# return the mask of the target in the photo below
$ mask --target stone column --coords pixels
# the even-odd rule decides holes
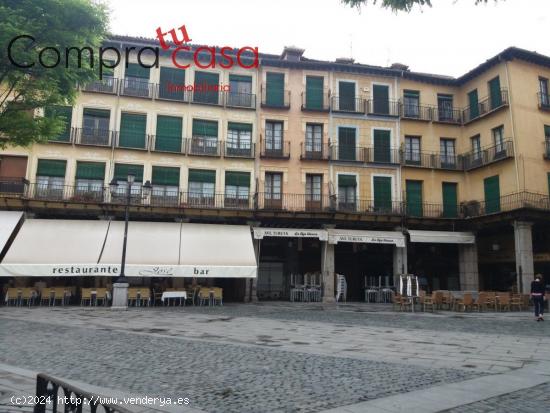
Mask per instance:
[[[257,274],[256,278],[249,279],[245,279],[245,293],[244,302],[250,302],[254,303],[258,301],[257,294],[257,280],[259,276],[260,252],[260,244],[261,240],[257,239],[253,239],[253,244],[257,265]]]
[[[113,283],[112,299],[112,303],[111,310],[128,310],[128,291],[129,283],[117,283]]]
[[[516,221],[514,223],[515,255],[517,279],[518,291],[522,293],[526,293],[530,292],[530,285],[534,278],[534,268],[532,242],[532,222]]]
[[[396,288],[399,284],[399,275],[408,273],[407,250],[407,246],[404,247],[394,247],[393,252],[393,269],[394,285]]]
[[[327,241],[322,241],[321,258],[321,266],[323,282],[323,297],[322,301],[325,303],[335,303],[335,293],[334,289],[335,277],[335,245],[331,244]]]
[[[458,244],[459,262],[459,269],[460,287],[462,291],[479,290],[480,287],[479,282],[478,259],[477,248],[477,244]]]

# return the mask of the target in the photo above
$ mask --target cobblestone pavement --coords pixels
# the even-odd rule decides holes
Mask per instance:
[[[488,313],[459,315],[447,312],[432,314],[393,313],[387,306],[348,305],[337,309],[333,306],[284,304],[280,305],[229,305],[213,308],[154,308],[115,312],[106,309],[62,308],[0,308],[0,363],[26,368],[96,385],[150,395],[190,397],[192,406],[210,412],[314,412],[429,388],[499,373],[504,373],[550,361],[550,331],[546,324],[533,322],[528,313],[492,314]],[[499,397],[471,404],[474,413],[478,403],[496,407]],[[535,394],[534,399],[543,401],[541,392]]]

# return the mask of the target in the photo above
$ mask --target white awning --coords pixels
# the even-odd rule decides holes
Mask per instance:
[[[411,242],[430,243],[446,243],[467,244],[471,244],[475,243],[475,235],[470,232],[425,231],[413,230],[408,230],[410,237]]]
[[[14,211],[0,211],[0,251],[2,251],[8,241],[11,237],[15,229],[21,220],[24,212]]]
[[[399,247],[405,247],[405,237],[401,232],[395,231],[366,231],[358,230],[336,229],[328,229],[328,241],[332,244],[337,244],[340,242],[365,243],[388,244],[393,244]]]
[[[105,221],[31,219],[26,219],[0,266],[0,274],[12,276],[109,276],[118,276],[118,266],[111,266],[97,265],[108,230],[109,222]]]
[[[265,237],[286,237],[309,238],[317,238],[322,241],[328,241],[328,233],[326,230],[318,229],[307,229],[285,228],[272,228],[254,227],[253,230],[255,239],[262,239]]]

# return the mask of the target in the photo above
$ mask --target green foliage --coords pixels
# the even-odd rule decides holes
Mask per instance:
[[[104,5],[92,0],[1,0],[0,5],[0,19],[2,26],[0,33],[0,134],[4,139],[0,139],[0,146],[15,145],[25,146],[37,141],[44,141],[54,137],[64,129],[65,120],[62,116],[48,117],[39,116],[39,109],[57,105],[73,105],[77,92],[77,86],[98,78],[98,49],[106,35],[108,20],[107,10]],[[56,48],[60,52],[61,60],[54,68],[45,68],[39,63],[38,54],[46,47]],[[8,58],[8,45],[13,38],[21,35],[28,35],[34,37],[34,42],[28,39],[22,39],[13,44],[11,55],[16,62],[23,65],[35,62],[34,66],[29,68],[20,68],[12,64]],[[91,67],[89,51],[82,53],[82,67],[78,69],[78,53],[72,51],[66,56],[65,50],[70,47],[90,47],[93,51],[93,67]],[[53,51],[45,51],[41,60],[49,65],[53,65],[57,59]]]
[[[384,8],[390,8],[393,12],[402,11],[410,12],[415,5],[432,7],[432,0],[342,0],[343,3],[348,5],[352,7],[360,7],[369,3],[376,4],[380,3]],[[486,3],[490,0],[473,0],[476,5],[482,3]]]

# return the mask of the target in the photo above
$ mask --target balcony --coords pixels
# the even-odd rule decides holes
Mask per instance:
[[[196,104],[208,105],[219,106],[223,105],[224,101],[222,93],[217,90],[209,91],[203,91],[195,90],[192,94],[192,102]]]
[[[226,92],[225,97],[225,103],[226,107],[238,108],[249,109],[256,109],[256,95],[249,93]]]
[[[311,212],[324,212],[334,210],[334,202],[329,196],[318,194],[299,194],[277,193],[269,193],[259,192],[256,197],[256,208],[260,210],[275,211]]]
[[[439,153],[421,152],[402,152],[401,156],[402,158],[402,165],[410,167],[414,167],[449,170],[454,170],[463,171],[463,166],[462,157],[460,156],[443,155]]]
[[[309,97],[306,91],[301,94],[302,99],[301,110],[303,111],[324,112],[328,112],[330,109],[330,100],[329,96],[328,91],[322,91],[315,95],[310,94]]]
[[[449,124],[460,125],[462,124],[461,113],[460,109],[441,107],[434,107],[432,110],[432,121],[435,122]]]
[[[463,164],[466,171],[474,169],[496,162],[513,157],[514,153],[513,144],[512,140],[505,140],[502,144],[489,146],[482,148],[478,151],[471,151],[461,155]]]
[[[154,84],[145,79],[131,78],[126,78],[122,80],[120,94],[124,96],[128,96],[146,98],[152,98],[154,89],[155,89]]]
[[[361,114],[365,114],[365,99],[361,98],[340,96],[332,96],[331,101],[331,110],[334,112],[350,113]]]
[[[26,195],[28,192],[29,182],[23,177],[0,177],[0,194],[4,195],[17,196],[17,197]]]
[[[266,141],[262,139],[261,142],[260,158],[283,159],[290,159],[290,141]]]
[[[174,85],[174,89],[170,88],[166,85],[162,84],[155,84],[155,98],[159,100],[165,100],[186,103],[190,101],[190,97],[191,93],[184,90],[184,85]]]
[[[113,141],[113,137],[116,136],[116,132],[104,129],[86,128],[73,128],[72,132],[73,134],[73,143],[80,145],[84,145],[106,147],[111,147]]]
[[[351,213],[369,215],[386,215],[401,216],[403,212],[402,202],[398,201],[391,201],[375,199],[340,199],[335,196],[335,212],[344,213]]]
[[[493,99],[491,96],[486,97],[478,102],[478,104],[474,106],[470,106],[464,109],[462,115],[463,123],[466,124],[483,117],[495,111],[508,105],[508,93],[506,89],[501,89],[500,93]]]
[[[546,143],[545,141],[544,146],[545,150],[543,155],[544,159],[549,160],[550,160],[550,138],[547,138]]]
[[[156,152],[174,153],[181,154],[185,154],[186,150],[185,143],[185,139],[168,136],[160,135],[150,135],[149,138],[150,146],[150,150]]]
[[[400,115],[402,119],[424,121],[428,122],[432,120],[432,107],[428,106],[412,104],[401,104],[401,110]]]
[[[400,105],[399,101],[382,99],[377,100],[371,99],[367,103],[367,114],[375,116],[396,117],[400,116]]]
[[[229,158],[242,158],[253,159],[255,156],[255,143],[249,142],[237,142],[239,143],[228,141],[224,141],[224,157]]]
[[[538,102],[538,106],[540,110],[549,111],[550,111],[550,94],[546,94],[539,92],[538,94],[537,92]]]
[[[329,149],[328,145],[320,142],[307,142],[305,143],[301,143],[301,151],[300,160],[312,160],[325,161],[329,159]]]
[[[187,154],[190,155],[201,156],[220,157],[220,143],[217,138],[203,137],[198,137],[198,136],[187,140]]]
[[[101,93],[112,94],[117,94],[118,90],[118,79],[111,77],[105,77],[101,80],[97,80],[83,86],[82,89],[87,92]]]
[[[400,155],[400,151],[398,148],[384,147],[380,148],[376,147],[369,147],[365,148],[366,152],[365,157],[365,161],[369,163],[394,164],[399,164],[401,159]]]
[[[291,92],[288,90],[281,90],[280,93],[271,93],[268,95],[265,88],[263,84],[261,94],[261,108],[281,109],[285,109],[285,110],[290,108],[290,98]]]
[[[121,131],[116,133],[115,146],[116,148],[125,149],[144,150],[142,151],[148,150],[149,146],[149,140],[150,136],[146,134],[142,133],[138,133],[130,131]]]
[[[346,145],[332,145],[330,148],[330,160],[333,161],[349,162],[368,163],[393,164],[399,164],[401,159],[399,148],[384,147],[380,148],[376,147],[362,147]]]

